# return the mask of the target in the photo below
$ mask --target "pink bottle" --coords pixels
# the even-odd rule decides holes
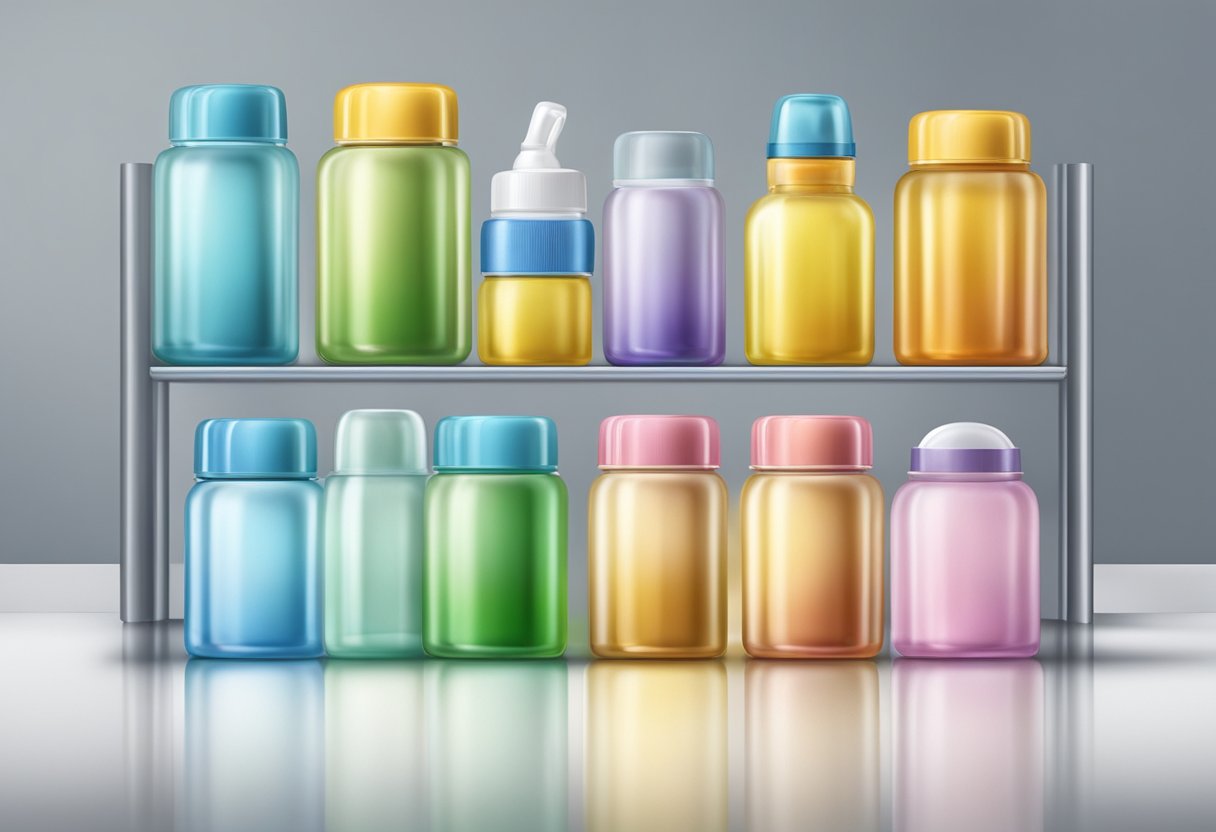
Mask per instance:
[[[1020,452],[1003,432],[986,424],[962,422],[943,425],[930,432],[911,453],[910,479],[895,495],[891,512],[892,646],[902,655],[912,657],[1028,657],[1036,654],[1040,643],[1039,516],[1036,494],[1022,480]]]

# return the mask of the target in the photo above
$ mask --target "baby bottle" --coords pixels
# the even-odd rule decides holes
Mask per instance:
[[[550,102],[537,103],[527,133],[511,170],[496,173],[491,182],[491,218],[482,225],[481,248],[482,270],[485,275],[478,297],[478,354],[484,363],[494,365],[585,365],[592,358],[591,289],[590,277],[594,264],[594,226],[586,219],[587,201],[585,176],[579,171],[561,167],[554,152],[566,118],[566,107]]]
[[[1003,432],[986,424],[965,422],[946,424],[931,431],[911,453],[910,480],[896,492],[891,511],[892,645],[901,655],[913,657],[1027,657],[1036,654],[1040,642],[1039,515],[1036,495],[1022,479],[1021,453]]]
[[[728,488],[716,471],[720,464],[719,429],[715,420],[701,416],[627,415],[605,418],[600,429],[599,466],[604,473],[594,482],[590,491],[588,557],[591,650],[598,656],[616,658],[700,658],[720,656],[726,648]]]
[[[745,233],[745,349],[748,362],[760,365],[869,364],[874,352],[874,219],[868,204],[855,193],[855,146],[850,112],[844,99],[834,95],[800,94],[782,97],[774,107],[767,153],[768,194],[757,200],[747,215]]]
[[[334,364],[456,364],[466,359],[471,347],[469,159],[456,145],[458,137],[457,98],[452,89],[436,84],[374,83],[349,86],[338,93],[335,103],[335,140],[339,146],[326,153],[317,168],[316,338],[319,357]]]
[[[556,657],[564,652],[567,633],[567,490],[557,473],[557,434],[555,422],[545,417],[513,416],[455,416],[441,419],[435,430],[434,474],[426,487],[426,530],[424,643],[427,654],[440,657]]]
[[[298,274],[299,173],[297,159],[287,147],[286,99],[278,88],[243,84],[213,84],[178,88],[170,100],[170,148],[159,155],[154,166],[155,261],[152,348],[157,358],[169,364],[263,365],[292,363],[298,352]]]
[[[327,654],[337,657],[406,657],[422,654],[422,569],[424,545],[424,493],[427,476],[425,426],[419,414],[408,410],[356,410],[346,413],[338,423],[335,453],[335,471],[325,480],[325,643]]]
[[[880,483],[866,472],[872,467],[872,429],[867,420],[852,416],[767,416],[754,422],[752,434],[752,474],[741,494],[743,585],[743,640],[749,655],[762,658],[859,658],[876,656],[883,642],[884,498]]]
[[[614,144],[614,188],[605,202],[603,218],[604,250],[604,348],[606,360],[615,365],[714,365],[722,363],[725,353],[724,276],[722,231],[724,203],[714,184],[714,152],[709,137],[697,132],[651,131],[623,133]]]
[[[1030,123],[1021,113],[996,111],[937,111],[918,114],[909,123],[909,170],[898,182],[895,198],[894,287],[894,350],[899,363],[927,365],[1038,365],[1047,358],[1046,197],[1043,181],[1030,168]]]
[[[195,438],[195,472],[198,480],[187,496],[185,511],[185,646],[190,655],[217,658],[311,658],[322,654],[320,543],[322,490],[316,479],[316,442],[314,425],[305,419],[209,419],[199,423]]]

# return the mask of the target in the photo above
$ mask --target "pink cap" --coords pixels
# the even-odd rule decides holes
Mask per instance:
[[[604,468],[678,468],[711,470],[720,467],[720,449],[719,426],[711,417],[679,415],[621,415],[607,418],[601,423],[599,447],[599,467]]]
[[[872,431],[870,423],[865,418],[850,416],[802,416],[790,415],[761,417],[754,422],[752,434],[752,467],[766,469],[787,469],[858,470],[872,468]]]

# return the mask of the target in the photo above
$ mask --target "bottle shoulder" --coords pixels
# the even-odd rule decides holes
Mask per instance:
[[[755,471],[744,483],[742,496],[762,497],[779,492],[813,492],[854,493],[882,500],[884,492],[880,481],[868,472],[858,471]]]
[[[771,192],[760,197],[750,207],[745,221],[749,224],[763,223],[771,219],[776,220],[791,216],[812,215],[819,218],[838,217],[850,220],[860,224],[873,226],[874,222],[873,212],[868,202],[856,193],[787,191],[783,192]]]

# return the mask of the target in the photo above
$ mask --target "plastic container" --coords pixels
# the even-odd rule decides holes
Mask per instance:
[[[912,452],[910,480],[896,492],[891,511],[892,645],[901,655],[912,657],[1030,657],[1038,651],[1040,641],[1039,513],[1036,495],[1022,479],[1021,454],[1005,434],[989,425],[966,422],[944,425],[930,432]]]
[[[434,474],[426,488],[427,531],[424,643],[427,654],[442,657],[557,657],[564,652],[567,634],[567,490],[557,472],[557,435],[555,423],[546,417],[512,416],[458,416],[441,419],[435,430]]]
[[[172,146],[159,155],[154,166],[154,312],[152,324],[152,351],[164,363],[192,365],[273,365],[294,362],[298,352],[298,267],[299,175],[297,159],[287,147],[286,99],[279,89],[263,85],[219,84],[184,87],[175,91],[170,101],[169,136]]]
[[[305,419],[209,419],[200,423],[195,434],[195,473],[198,480],[187,496],[185,510],[185,646],[190,655],[217,658],[310,658],[322,655],[320,548],[322,490],[316,479],[316,441],[314,425]]]
[[[422,570],[424,551],[424,492],[428,476],[425,426],[419,414],[408,410],[354,410],[345,414],[338,423],[335,456],[335,470],[325,481],[325,644],[328,655],[343,658],[384,658],[417,656],[422,654]]]
[[[725,203],[714,185],[714,150],[708,136],[695,132],[651,131],[623,133],[614,144],[614,188],[605,202],[603,218],[604,250],[604,349],[606,360],[615,365],[717,365],[725,356],[724,263],[722,227]]]
[[[728,490],[716,470],[720,464],[719,426],[713,419],[700,416],[631,415],[606,418],[600,427],[599,466],[603,472],[590,490],[588,551],[590,638],[592,653],[605,658],[707,658],[721,655],[726,648]]]
[[[748,653],[757,658],[869,658],[882,648],[884,628],[884,495],[879,481],[866,473],[872,466],[872,430],[867,420],[852,416],[768,416],[754,422],[752,434],[752,474],[741,494],[743,601],[743,643]]]
[[[491,184],[491,219],[483,223],[481,237],[482,282],[478,303],[478,353],[484,363],[494,365],[586,365],[592,358],[592,294],[590,278],[594,265],[594,227],[585,217],[587,209],[586,182],[582,172],[561,167],[555,154],[556,144],[566,120],[566,108],[559,104],[541,101],[534,110],[528,130],[512,169],[495,174]]]
[[[767,155],[768,194],[756,201],[747,215],[745,233],[745,351],[748,362],[759,365],[866,365],[872,360],[874,348],[874,219],[869,205],[855,193],[855,145],[850,111],[845,101],[836,95],[800,94],[779,98],[773,113]]]
[[[1047,359],[1046,194],[1042,180],[1030,168],[1030,125],[1026,116],[1011,111],[961,111],[920,112],[909,125],[909,171],[900,179],[895,192],[894,295],[894,350],[899,363],[922,365],[1038,365]]]
[[[323,360],[336,364],[456,364],[467,358],[471,348],[471,309],[469,160],[457,146],[458,118],[456,94],[448,87],[431,84],[377,83],[355,85],[339,91],[335,103],[335,140],[339,146],[326,153],[317,167],[317,275],[316,322],[317,352]]]

